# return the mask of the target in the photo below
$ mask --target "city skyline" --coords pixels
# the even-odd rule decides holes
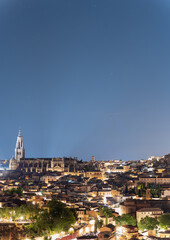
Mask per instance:
[[[18,135],[16,139],[16,143],[14,153],[11,158],[5,159],[3,160],[10,160],[14,159],[17,160],[19,155],[19,159],[22,158],[22,159],[26,158],[27,160],[27,157],[31,159],[46,158],[66,158],[73,158],[73,157],[77,159],[77,158],[77,156],[64,156],[66,155],[60,156],[32,156],[30,158],[29,154],[26,156],[25,157],[25,152],[23,136],[22,133],[21,128],[19,128]],[[104,160],[123,160],[125,159],[116,158],[118,159],[111,158],[113,159],[95,159],[95,156],[93,155],[88,159],[90,162],[90,160],[94,161],[95,160],[99,161]],[[148,157],[148,159],[153,159],[155,157],[155,158],[164,157],[167,153],[161,156],[154,156],[153,155]],[[82,160],[84,159],[80,158],[77,160]],[[143,160],[141,159],[134,159],[137,160]],[[87,158],[86,160],[84,161],[87,161]],[[2,160],[1,158],[0,160]]]
[[[21,0],[9,1],[1,0],[0,5],[0,28],[1,32],[0,47],[0,71],[1,87],[0,104],[1,108],[0,131],[0,159],[8,159],[12,157],[19,128],[21,128],[23,134],[26,152],[26,156],[32,157],[74,156],[79,159],[90,160],[93,154],[98,160],[119,159],[127,160],[146,159],[152,155],[161,156],[170,152],[170,128],[169,121],[170,115],[169,108],[170,68],[169,70],[170,54],[169,44],[170,40],[170,4],[168,0],[116,1],[91,0],[82,1],[74,0],[51,1],[39,0],[19,1]]]

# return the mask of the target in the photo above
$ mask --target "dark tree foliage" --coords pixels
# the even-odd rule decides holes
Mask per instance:
[[[124,214],[121,216],[119,216],[115,218],[116,224],[116,225],[120,226],[125,225],[129,225],[136,226],[136,218],[128,214]]]
[[[138,224],[138,228],[143,231],[146,230],[152,230],[156,229],[159,223],[157,220],[157,219],[150,217],[147,216],[147,217],[141,219],[141,220]]]
[[[153,184],[149,184],[146,186],[145,187],[143,183],[138,183],[137,190],[137,195],[138,193],[139,197],[143,197],[146,196],[146,190],[149,189],[150,189],[150,194],[152,198],[160,198],[161,194],[161,190],[162,190],[160,186],[160,185]]]
[[[35,223],[28,226],[27,231],[27,232],[31,237],[40,236],[44,236],[49,235],[54,232],[57,232],[68,231],[71,226],[76,222],[76,213],[71,209],[67,207],[64,203],[56,201],[57,200],[53,200],[48,203],[47,208],[47,209],[43,211],[38,215]]]
[[[78,218],[78,217],[76,209],[72,208],[69,209],[72,211],[72,212],[77,222]]]
[[[19,187],[20,188],[15,189],[17,188],[12,188],[11,190],[7,190],[6,193],[6,194],[11,195],[18,194],[18,196],[22,196],[23,194],[23,188]]]
[[[97,217],[95,220],[95,232],[96,234],[98,228],[99,230],[103,225],[103,220],[99,220]]]
[[[163,229],[166,230],[170,227],[170,213],[166,213],[162,215],[158,218],[159,222],[159,226]]]
[[[0,209],[0,218],[9,220],[11,218],[13,220],[21,220],[35,219],[37,215],[38,215],[41,210],[37,205],[34,205],[30,203],[28,203],[23,205],[14,207],[5,207]]]
[[[113,217],[112,210],[105,206],[106,207],[100,207],[99,210],[99,215],[102,216],[102,215],[106,217],[106,224],[105,222],[106,226],[108,223],[108,219],[109,217]]]
[[[128,190],[128,188],[127,184],[126,184],[124,192],[126,195],[129,191]]]

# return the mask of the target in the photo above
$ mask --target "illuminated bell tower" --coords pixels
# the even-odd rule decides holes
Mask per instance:
[[[16,143],[15,154],[15,158],[17,161],[18,162],[19,162],[21,158],[25,158],[25,152],[23,139],[22,134],[20,129],[19,132]]]

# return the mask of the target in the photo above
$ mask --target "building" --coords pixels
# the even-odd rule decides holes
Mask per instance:
[[[25,152],[23,139],[22,134],[20,129],[19,132],[16,143],[15,152],[15,159],[19,162],[21,158],[25,158]]]
[[[102,172],[98,170],[99,171],[95,170],[97,171],[88,171],[84,173],[84,177],[92,178],[96,178],[102,180],[103,180],[103,173]]]
[[[25,151],[23,137],[20,129],[19,132],[16,143],[15,152],[15,159],[13,156],[11,160],[10,159],[9,168],[11,170],[20,170],[23,172],[28,172],[33,173],[31,172],[44,173],[50,171],[55,172],[53,171],[62,172],[76,172],[77,168],[77,158],[68,158],[64,157],[60,158],[25,158]]]
[[[143,209],[138,209],[140,210],[136,211],[136,214],[137,222],[140,222],[141,219],[147,217],[157,218],[158,217],[162,215],[163,213],[163,211],[159,208],[141,208]]]
[[[46,183],[51,182],[55,182],[63,175],[60,173],[55,174],[57,173],[46,173],[48,174],[44,174],[40,179],[41,181]]]
[[[24,158],[20,159],[19,167],[18,167],[21,171],[26,172],[30,172],[45,173],[50,171],[55,172],[53,171],[62,172],[76,172],[77,158],[69,158],[63,157],[61,158]]]
[[[163,190],[162,190],[161,194],[161,198],[164,199],[170,199],[170,189],[165,189]]]
[[[139,177],[139,181],[138,182],[147,184],[151,183],[152,184],[162,185],[166,184],[169,185],[170,183],[170,178],[169,176],[165,177],[161,177],[155,176],[157,177]]]
[[[110,224],[106,225],[104,227],[100,228],[100,233],[98,235],[98,240],[102,240],[115,239],[114,237],[115,235],[115,226],[111,225],[113,224]]]
[[[136,212],[137,211],[143,208],[159,208],[166,212],[169,212],[170,210],[170,200],[143,200],[135,199],[137,200],[129,199],[120,204],[120,215],[125,214],[130,214],[135,216]]]
[[[124,225],[122,226],[117,226],[116,228],[116,232],[117,238],[115,239],[124,239],[128,240],[133,239],[139,239],[138,228],[135,226],[128,225]]]
[[[168,231],[162,231],[158,232],[158,237],[160,237],[162,239],[170,239],[170,230],[166,230]]]
[[[15,159],[13,156],[12,159],[10,161],[9,165],[9,169],[12,170],[16,170],[19,166],[20,160],[21,158],[25,158],[25,152],[23,139],[22,134],[20,129],[19,132],[16,143],[15,152]]]

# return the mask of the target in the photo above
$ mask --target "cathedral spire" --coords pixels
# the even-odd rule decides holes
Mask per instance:
[[[19,130],[18,137],[22,137],[22,133],[20,128]]]
[[[21,158],[25,158],[25,152],[23,139],[21,131],[21,129],[19,129],[19,131],[16,143],[15,154],[15,159],[19,162]]]

